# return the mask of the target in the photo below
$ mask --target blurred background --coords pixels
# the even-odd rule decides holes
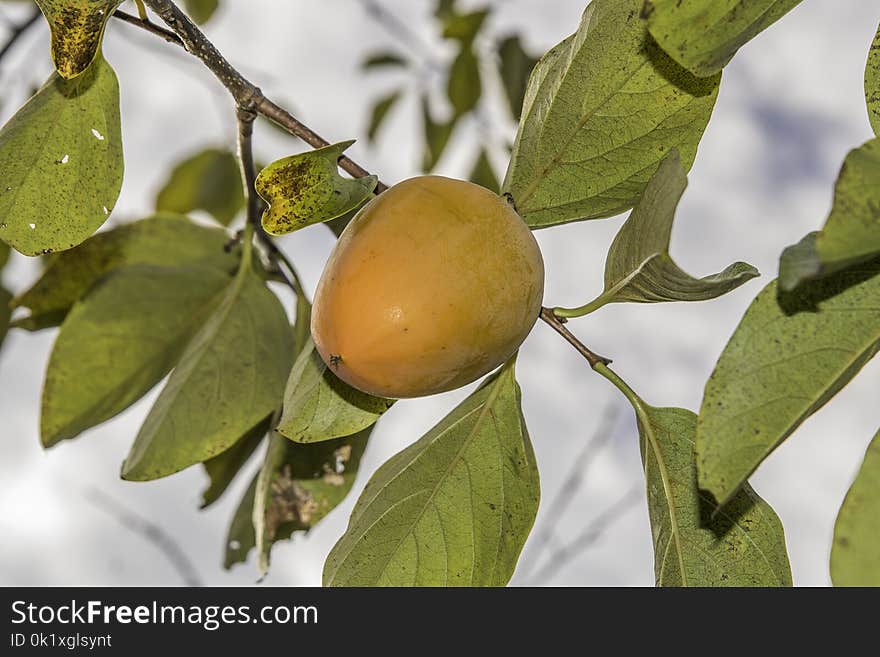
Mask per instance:
[[[616,369],[650,404],[699,408],[704,382],[750,300],[776,275],[779,252],[823,224],[831,205],[833,185],[845,154],[871,137],[863,94],[864,61],[880,18],[880,4],[863,0],[808,0],[748,45],[726,69],[716,109],[704,138],[674,228],[671,253],[686,270],[700,277],[743,259],[757,266],[764,276],[716,301],[688,304],[612,305],[569,325],[591,348],[614,359]],[[37,332],[11,331],[0,357],[0,585],[174,585],[192,581],[209,585],[251,585],[258,579],[254,558],[226,572],[221,565],[228,522],[251,476],[244,475],[208,511],[197,510],[207,478],[198,466],[151,484],[122,482],[117,473],[157,390],[115,420],[47,452],[38,443],[41,382],[56,330]],[[359,139],[348,153],[389,184],[420,173],[426,157],[423,96],[430,96],[434,156],[453,108],[446,96],[445,73],[460,47],[440,34],[433,0],[247,0],[224,0],[204,29],[217,46],[246,76],[330,141]],[[653,585],[653,555],[634,417],[616,390],[594,373],[560,337],[541,323],[525,343],[518,364],[525,413],[541,471],[543,503],[512,585]],[[207,148],[231,148],[236,134],[231,99],[196,59],[135,27],[111,20],[104,53],[120,77],[126,169],[123,190],[108,227],[149,215],[173,165]],[[834,516],[880,421],[880,359],[875,359],[859,377],[770,457],[751,481],[783,519],[796,585],[826,586]],[[537,56],[575,30],[586,0],[458,0],[459,9],[492,8],[474,43],[483,82],[482,100],[458,121],[434,171],[467,178],[483,151],[501,179],[515,128],[497,69],[499,47],[517,34],[524,53]],[[276,545],[266,585],[319,585],[324,557],[343,531],[360,490],[378,465],[424,433],[472,390],[468,389],[398,404],[379,422],[350,497],[310,533]],[[546,305],[579,305],[600,292],[605,253],[624,217],[545,229],[536,233],[547,263]],[[0,64],[0,119],[4,122],[51,71],[46,27],[38,23],[22,36]],[[325,227],[313,226],[279,240],[312,292],[335,239]],[[306,149],[302,144],[259,121],[255,144],[258,161],[265,162]],[[37,263],[15,254],[3,274],[4,287],[21,292],[38,274]],[[27,2],[0,2],[0,41],[32,10]],[[368,138],[374,105],[400,91],[373,140]],[[408,64],[362,67],[366,58],[393,50]]]

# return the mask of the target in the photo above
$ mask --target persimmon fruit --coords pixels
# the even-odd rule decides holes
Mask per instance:
[[[545,270],[536,239],[518,214],[505,199],[479,185],[438,176],[421,176],[398,183],[366,204],[343,231],[325,267],[316,292],[310,328],[317,349],[325,363],[342,380],[365,393],[392,398],[418,397],[455,389],[476,380],[506,361],[524,341],[540,314]]]

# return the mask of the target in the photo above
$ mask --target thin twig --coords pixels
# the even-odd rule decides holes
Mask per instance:
[[[644,497],[641,483],[632,486],[625,495],[596,517],[592,522],[588,524],[580,534],[568,544],[552,552],[547,559],[543,568],[539,569],[534,575],[527,580],[530,583],[546,583],[573,559],[581,554],[601,538],[609,527],[624,516],[625,512],[634,507],[637,502]]]
[[[112,516],[122,525],[133,532],[141,536],[155,546],[164,554],[183,581],[185,585],[196,587],[203,586],[202,580],[197,570],[178,543],[159,526],[124,507],[112,497],[97,488],[90,488],[85,491],[86,499],[98,508]]]
[[[185,48],[181,39],[173,32],[155,24],[147,18],[141,18],[132,15],[120,10],[116,10],[113,15],[115,18],[145,30],[153,34],[162,38],[168,42]]]
[[[31,26],[37,22],[41,15],[40,10],[36,10],[22,22],[12,28],[7,40],[0,49],[0,60],[4,57]]]
[[[599,364],[608,365],[613,362],[609,359],[595,353],[587,347],[575,336],[569,331],[565,325],[565,321],[555,315],[552,309],[544,307],[541,311],[540,318],[566,339],[588,362],[594,370]]]
[[[287,111],[266,97],[259,88],[248,80],[228,62],[214,45],[194,23],[170,0],[143,0],[178,37],[186,50],[201,60],[231,94],[239,108],[253,111],[273,121],[314,148],[319,148],[329,145],[330,143]],[[350,158],[344,155],[339,158],[338,164],[344,171],[357,178],[368,176],[369,172]],[[377,194],[386,190],[387,186],[380,181],[375,190]]]
[[[442,68],[441,63],[436,60],[431,49],[407,24],[391,11],[375,0],[359,0],[368,15],[385,29],[394,38],[403,43],[419,57],[423,59],[428,68],[438,70]]]
[[[531,548],[526,559],[522,560],[519,567],[521,574],[526,577],[540,561],[545,550],[556,537],[556,531],[562,517],[575,498],[593,461],[610,440],[613,434],[613,429],[619,415],[619,406],[610,403],[605,409],[598,425],[591,437],[584,445],[580,453],[573,462],[566,477],[550,504],[539,529],[530,538]]]
[[[253,125],[257,115],[253,110],[239,108],[237,112],[238,126],[238,153],[247,207],[247,221],[253,228],[258,241],[268,252],[269,258],[275,265],[277,274],[282,278],[283,282],[291,288],[295,294],[300,294],[302,289],[298,276],[293,266],[284,254],[262,227],[261,220],[263,204],[255,189],[255,183],[257,174],[254,161],[252,140],[253,134]],[[281,268],[281,263],[287,266],[288,272]]]
[[[261,212],[260,199],[255,190],[256,171],[254,162],[252,140],[254,122],[257,116],[255,112],[249,108],[239,107],[237,111],[238,127],[238,152],[246,202],[247,220],[256,230],[260,229],[260,218]]]

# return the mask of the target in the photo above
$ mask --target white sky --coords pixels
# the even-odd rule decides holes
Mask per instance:
[[[726,70],[718,104],[693,169],[673,236],[673,255],[696,276],[718,271],[736,259],[754,263],[765,275],[720,300],[698,304],[613,305],[570,325],[593,348],[614,358],[616,369],[649,403],[698,409],[705,380],[749,301],[776,274],[779,251],[822,224],[829,209],[833,184],[845,154],[871,137],[862,92],[863,63],[880,18],[880,4],[867,0],[809,0],[746,47]],[[257,577],[253,560],[227,574],[219,566],[228,522],[248,477],[244,477],[211,510],[196,511],[205,479],[198,467],[153,483],[125,483],[118,478],[119,467],[155,393],[122,416],[46,453],[38,445],[40,383],[55,332],[36,334],[15,332],[6,340],[0,366],[0,585],[87,584],[174,585],[181,580],[161,552],[86,499],[87,490],[97,489],[173,534],[207,584],[252,584]],[[418,173],[417,109],[414,96],[396,110],[376,148],[364,138],[369,104],[401,79],[392,73],[364,77],[357,67],[364,54],[390,44],[388,32],[367,17],[357,0],[223,1],[221,13],[206,27],[210,37],[243,72],[331,141],[360,137],[350,154],[391,183]],[[537,326],[518,361],[525,413],[542,474],[543,500],[536,527],[545,527],[548,503],[610,403],[622,410],[609,446],[597,454],[579,494],[555,528],[562,546],[642,479],[635,425],[618,395],[545,326]],[[232,106],[216,82],[189,56],[128,26],[114,23],[108,32],[105,54],[121,78],[126,164],[124,189],[111,222],[145,216],[172,163],[205,146],[230,144],[234,137]],[[759,470],[752,483],[777,510],[785,527],[796,585],[828,585],[827,563],[835,515],[870,438],[880,425],[880,361],[875,361],[841,394],[783,445]],[[419,437],[470,391],[464,390],[396,405],[381,422],[366,455],[353,495],[311,534],[276,546],[267,585],[318,585],[325,554],[344,529],[353,502],[372,471],[399,449]],[[551,579],[534,582],[518,574],[512,583],[587,585],[652,585],[654,576],[651,538],[644,501],[640,501]],[[623,218],[562,226],[537,233],[547,264],[547,305],[574,305],[593,297],[601,288],[604,255]],[[584,0],[504,0],[491,20],[491,32],[522,31],[531,49],[544,51],[576,28]],[[41,82],[51,70],[43,27],[25,38],[0,72],[0,116],[5,121],[33,83]],[[281,240],[312,290],[333,240],[323,227],[312,227]],[[429,1],[378,0],[400,16],[443,56],[448,53],[431,30]],[[481,131],[467,125],[439,172],[465,176]],[[270,127],[257,131],[257,156],[263,162],[303,149]],[[35,276],[33,264],[17,257],[4,275],[5,285],[19,290]]]

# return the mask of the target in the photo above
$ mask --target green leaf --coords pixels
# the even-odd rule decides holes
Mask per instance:
[[[12,311],[11,307],[12,295],[4,288],[0,286],[0,345],[1,347],[8,332]]]
[[[736,262],[720,273],[697,279],[684,272],[672,259],[668,251],[676,208],[687,186],[687,178],[682,168],[677,150],[673,150],[663,161],[647,186],[637,205],[618,233],[609,251],[605,268],[605,290],[599,297],[585,306],[570,313],[561,309],[556,312],[561,316],[586,314],[608,303],[625,302],[648,303],[675,301],[701,301],[721,296],[760,274],[748,263]]]
[[[63,78],[71,79],[81,74],[97,59],[107,21],[123,0],[35,0],[50,26],[52,59],[58,72]]]
[[[4,242],[0,242],[0,269],[2,269],[8,262],[10,254],[10,247]]]
[[[445,20],[454,13],[456,0],[437,0],[434,13],[435,17],[441,20]]]
[[[482,93],[482,88],[478,61],[474,52],[470,47],[464,47],[457,55],[450,69],[447,87],[447,94],[457,118],[473,110],[477,105]]]
[[[222,225],[228,226],[244,207],[244,195],[240,170],[236,156],[227,150],[215,149],[207,149],[179,163],[173,170],[169,178],[157,196],[156,203],[156,210],[185,214],[198,209],[208,212]]]
[[[128,480],[152,480],[175,473],[193,464],[205,461],[229,449],[242,435],[272,412],[280,403],[293,355],[292,333],[282,304],[250,267],[244,266],[226,290],[222,291],[216,309],[189,343],[145,421],[123,466],[122,477]]]
[[[874,130],[874,134],[880,137],[880,27],[878,27],[877,32],[868,54],[868,63],[865,67],[865,99],[868,103],[868,117]]]
[[[401,97],[401,92],[398,90],[388,95],[383,97],[376,102],[373,107],[367,134],[370,141],[374,141],[378,132],[388,115],[390,111]]]
[[[210,484],[203,492],[201,508],[206,508],[215,502],[223,494],[256,449],[267,435],[270,429],[271,415],[259,423],[238,440],[230,449],[206,461],[202,464],[210,480]]]
[[[258,475],[255,475],[234,513],[226,539],[223,567],[228,571],[233,565],[246,561],[248,553],[256,544],[256,538],[253,521],[253,513],[255,496],[257,485]]]
[[[880,536],[880,431],[874,437],[867,450],[862,466],[845,499],[837,518],[831,555],[831,576],[835,586],[880,586],[880,552],[877,547]]]
[[[422,166],[423,171],[428,172],[434,169],[443,155],[457,121],[456,116],[446,122],[438,123],[434,121],[428,98],[423,96],[422,103],[422,111],[425,139],[425,149]]]
[[[709,120],[717,96],[720,74],[706,79],[695,78],[664,54],[648,36],[639,15],[643,0],[594,0],[586,9],[578,32],[547,52],[533,71],[525,98],[519,131],[503,189],[512,195],[519,212],[530,226],[538,228],[566,222],[614,216],[634,206],[664,156],[673,148],[678,148],[686,171],[692,165],[700,138]]]
[[[142,264],[173,267],[185,265],[210,267],[225,273],[235,272],[240,259],[240,250],[230,251],[224,248],[229,240],[227,233],[221,229],[199,225],[181,216],[164,214],[130,223],[94,236],[75,249],[56,255],[36,283],[28,290],[14,299],[13,306],[28,308],[31,315],[15,323],[18,327],[34,330],[60,324],[74,302],[84,296],[96,281],[107,273],[124,266]]]
[[[0,171],[4,172],[0,186],[0,238],[25,255],[37,255],[72,248],[86,239],[106,221],[118,198],[123,178],[123,163],[118,84],[114,71],[102,58],[98,58],[85,74],[73,80],[65,80],[56,74],[0,129]]]
[[[344,500],[352,488],[371,430],[367,429],[355,435],[312,445],[298,445],[277,434],[271,436],[265,460],[258,478],[253,515],[258,555],[258,567],[263,576],[268,571],[272,546],[275,542],[289,538],[294,532],[310,530]]]
[[[520,391],[514,376],[514,364],[512,360],[422,438],[386,462],[370,479],[352,514],[348,529],[332,550],[324,568],[324,585],[337,586],[502,586],[509,581],[536,515],[539,498],[538,470],[521,410]]]
[[[263,228],[272,235],[282,235],[316,223],[324,222],[338,217],[364,202],[373,192],[379,179],[374,175],[356,179],[343,178],[339,173],[337,163],[345,150],[355,142],[347,141],[281,159],[262,170],[256,180],[256,190],[269,205],[262,218]]]
[[[382,68],[391,67],[406,67],[408,63],[407,59],[397,53],[389,51],[384,51],[369,55],[364,59],[361,65],[362,69],[366,71]]]
[[[328,368],[309,339],[294,365],[287,383],[284,399],[284,410],[277,431],[290,440],[300,443],[313,443],[351,435],[374,424],[382,414],[392,406],[393,400],[374,397],[353,388],[342,381]]]
[[[865,93],[870,122],[876,135],[880,138],[880,26],[870,48],[865,74]]]
[[[880,348],[880,263],[879,259],[802,286],[792,293],[780,294],[775,281],[766,287],[750,306],[720,358],[706,387],[698,424],[697,446],[701,488],[710,491],[723,505],[764,459],[804,421],[818,410],[849,382]]]
[[[219,5],[219,0],[184,0],[184,4],[188,15],[195,22],[199,24],[204,24],[213,16]]]
[[[717,587],[722,586],[792,586],[792,581],[782,525],[772,508],[746,483],[729,503],[721,509],[698,489],[695,455],[696,415],[690,411],[678,408],[658,408],[643,405],[637,410],[643,462],[647,483],[649,512],[655,551],[655,578],[657,586]]]
[[[513,117],[518,120],[522,114],[523,102],[528,83],[529,77],[538,60],[530,55],[523,49],[519,35],[512,35],[502,40],[498,47],[499,63],[499,71],[508,103]]]
[[[443,19],[443,37],[447,39],[456,40],[460,42],[464,46],[470,46],[478,34],[484,23],[490,11],[484,9],[463,14],[459,14],[452,12],[448,13]]]
[[[211,314],[218,295],[230,281],[229,277],[213,269],[202,267],[161,268],[149,265],[138,265],[118,270],[98,283],[89,295],[74,305],[63,324],[50,358],[43,391],[41,417],[41,441],[44,447],[51,447],[113,417],[133,404],[164,378],[176,364],[189,340]]]
[[[844,163],[836,184],[834,203],[830,214],[821,233],[811,233],[799,243],[786,249],[782,255],[780,265],[780,289],[789,292],[805,281],[829,275],[853,265],[873,258],[880,254],[880,138],[875,138],[849,153]]]
[[[801,0],[646,0],[643,13],[648,22],[650,32],[664,50],[680,64],[699,76],[713,75],[722,69],[742,46],[778,20],[798,4]]]
[[[477,159],[473,167],[469,177],[470,181],[480,185],[497,193],[500,188],[500,184],[485,149],[481,149]]]

